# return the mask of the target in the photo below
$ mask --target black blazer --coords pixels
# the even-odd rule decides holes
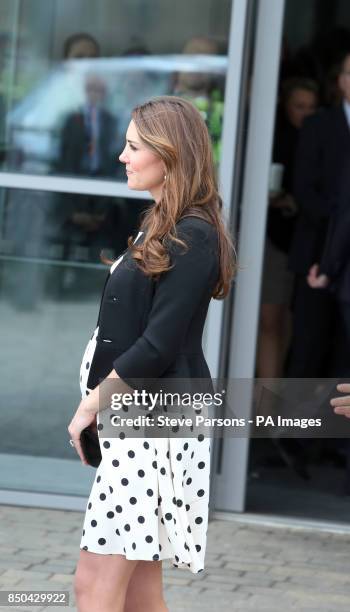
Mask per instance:
[[[73,113],[68,116],[62,128],[59,158],[56,167],[57,172],[80,175],[86,173],[83,168],[83,160],[89,145],[88,135],[85,125],[83,112],[78,111]],[[111,115],[107,110],[101,108],[100,113],[99,152],[100,164],[97,174],[103,176],[115,176],[117,171],[116,145],[118,126],[116,118]]]
[[[346,166],[347,172],[337,204],[332,212],[328,229],[327,238],[320,265],[320,272],[326,274],[330,277],[331,282],[329,287],[330,291],[334,293],[339,300],[350,302],[350,196],[350,158]]]
[[[289,265],[292,270],[302,274],[307,273],[312,264],[319,263],[324,247],[330,214],[338,200],[344,175],[344,166],[350,153],[350,133],[343,107],[339,107],[322,111],[306,119],[301,130],[296,154],[295,167],[294,192],[300,211],[290,253]]]
[[[219,276],[218,237],[216,227],[201,219],[189,215],[177,223],[178,236],[190,246],[187,252],[179,245],[170,245],[169,251],[173,268],[164,274],[156,281],[147,276],[140,270],[127,249],[122,260],[112,273],[108,274],[103,292],[98,319],[99,329],[96,348],[91,366],[87,383],[88,388],[94,388],[114,368],[119,376],[134,389],[152,389],[151,381],[160,377],[173,378],[195,378],[210,379],[210,372],[202,350],[202,335],[210,299]],[[143,233],[138,242],[144,239]]]

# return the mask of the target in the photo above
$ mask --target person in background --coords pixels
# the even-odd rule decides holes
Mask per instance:
[[[85,81],[85,103],[80,109],[68,115],[62,129],[59,165],[58,172],[77,175],[102,176],[114,176],[116,171],[115,151],[117,143],[118,130],[116,118],[105,108],[108,91],[106,82],[98,74],[89,73]]]
[[[62,55],[64,60],[91,60],[92,67],[86,75],[84,83],[85,99],[81,106],[66,116],[61,128],[58,158],[52,170],[58,174],[90,177],[116,177],[119,164],[114,153],[118,148],[118,125],[116,117],[107,110],[108,86],[104,78],[99,74],[95,65],[101,55],[100,45],[92,35],[81,31],[70,36],[64,42]],[[59,195],[53,212],[57,237],[55,238],[63,248],[63,259],[73,260],[82,259],[97,260],[101,248],[111,248],[117,252],[122,250],[124,243],[123,230],[125,215],[124,207],[115,204],[112,200],[93,195],[75,194],[71,198],[67,193],[63,199]],[[62,268],[60,287],[67,289],[72,287],[76,281],[74,268]]]
[[[84,106],[69,115],[64,124],[61,135],[60,153],[57,170],[60,174],[79,175],[90,177],[112,177],[116,175],[117,163],[115,156],[118,140],[117,136],[118,132],[116,118],[103,107],[107,94],[106,84],[101,77],[95,74],[89,74],[85,81],[86,101]],[[100,248],[110,247],[106,242],[105,232],[103,228],[107,215],[105,198],[100,196],[75,194],[70,207],[65,203],[65,214],[63,233],[69,243],[69,248],[77,244],[86,246],[97,256]]]
[[[333,412],[337,415],[341,415],[347,417],[345,418],[350,418],[350,383],[341,383],[336,386],[337,391],[340,393],[346,394],[348,395],[335,397],[330,399],[330,403],[333,408]],[[347,438],[345,441],[346,463],[346,474],[344,483],[343,492],[346,495],[350,495],[350,446],[349,441]]]
[[[342,103],[332,108],[324,110],[305,120],[300,136],[296,157],[295,180],[294,191],[300,210],[296,228],[291,247],[289,263],[291,269],[296,275],[294,302],[294,321],[289,364],[287,371],[288,378],[321,377],[338,374],[331,370],[331,351],[336,329],[337,317],[336,302],[333,295],[325,289],[314,291],[307,282],[307,276],[312,265],[320,262],[324,247],[331,213],[338,200],[339,193],[341,189],[345,165],[350,154],[350,114],[348,110],[350,106],[350,52],[345,55],[338,70],[338,83],[343,96]]]
[[[277,114],[273,154],[273,162],[283,165],[282,191],[270,196],[267,223],[261,304],[260,329],[257,358],[257,375],[262,378],[272,378],[282,376],[285,355],[290,335],[290,313],[289,308],[293,284],[293,274],[288,268],[288,255],[295,226],[297,207],[293,194],[293,177],[298,136],[304,119],[315,112],[318,104],[318,86],[314,81],[304,78],[293,78],[283,82],[281,101]]]
[[[213,83],[211,74],[204,72],[178,72],[174,92],[175,96],[179,94],[196,98],[201,96],[206,98],[210,92]],[[188,55],[218,55],[218,45],[214,40],[204,37],[194,37],[187,41],[182,51],[183,54]]]
[[[344,343],[342,354],[347,351],[348,359],[343,359],[337,366],[337,375],[346,377],[350,376],[350,243],[349,239],[350,231],[350,156],[344,167],[344,175],[338,200],[331,213],[327,236],[323,252],[319,263],[313,264],[310,268],[307,281],[310,288],[318,290],[328,290],[336,299],[339,318],[342,328]]]
[[[294,308],[294,325],[288,376],[294,378],[317,378],[345,376],[349,371],[349,347],[346,342],[346,322],[342,316],[348,308],[344,299],[342,275],[336,280],[331,290],[317,278],[324,270],[323,265],[329,253],[330,236],[333,232],[335,218],[346,199],[346,178],[350,154],[350,50],[338,66],[338,87],[342,94],[342,100],[332,108],[320,112],[306,121],[302,130],[296,165],[295,190],[301,209],[291,251],[290,265],[297,275]],[[327,438],[319,442],[318,455],[319,460],[325,459],[347,469],[343,492],[348,495],[350,491],[350,449],[347,440]],[[305,445],[305,452],[311,453],[311,447]]]
[[[64,43],[63,50],[63,56],[65,60],[71,59],[75,59],[96,58],[100,56],[100,48],[99,44],[93,36],[89,34],[84,32],[83,32],[73,34],[66,39]]]
[[[173,94],[187,99],[193,103],[200,112],[207,125],[211,139],[215,165],[218,167],[221,151],[221,137],[224,103],[224,92],[223,83],[211,73],[207,72],[179,72],[176,76]],[[183,55],[219,55],[219,47],[215,40],[202,36],[192,38],[187,41],[182,51]]]

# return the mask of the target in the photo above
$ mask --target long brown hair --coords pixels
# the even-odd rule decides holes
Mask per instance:
[[[234,246],[222,215],[222,201],[218,191],[210,138],[206,125],[199,111],[187,100],[174,96],[163,96],[155,98],[133,109],[132,115],[140,140],[151,150],[162,159],[166,169],[166,179],[163,187],[161,200],[154,203],[143,212],[140,228],[145,234],[143,243],[133,245],[133,237],[128,237],[128,247],[139,268],[147,275],[156,277],[170,269],[170,258],[165,245],[170,240],[188,246],[177,237],[175,224],[181,219],[187,216],[194,216],[202,218],[216,227],[218,235],[219,258],[220,270],[218,282],[213,293],[213,298],[222,299],[227,295],[236,269]]]

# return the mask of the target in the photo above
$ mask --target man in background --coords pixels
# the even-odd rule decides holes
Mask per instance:
[[[312,265],[320,261],[325,244],[330,216],[337,204],[342,187],[347,160],[350,154],[350,51],[345,56],[339,67],[338,86],[342,94],[341,103],[335,107],[321,111],[305,120],[301,133],[296,158],[294,193],[300,209],[300,213],[290,253],[289,266],[296,274],[294,301],[294,323],[289,362],[287,370],[288,377],[311,377],[338,376],[331,362],[331,351],[336,331],[337,310],[335,297],[325,288],[316,291],[307,283],[307,276]],[[338,365],[348,357],[336,351]]]

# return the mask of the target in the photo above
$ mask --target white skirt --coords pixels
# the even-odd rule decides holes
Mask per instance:
[[[175,567],[186,566],[195,574],[203,570],[208,526],[210,457],[210,439],[199,435],[199,438],[100,438],[102,460],[98,468],[88,501],[83,527],[80,548],[102,554],[123,554],[128,559],[153,560],[170,559]]]

